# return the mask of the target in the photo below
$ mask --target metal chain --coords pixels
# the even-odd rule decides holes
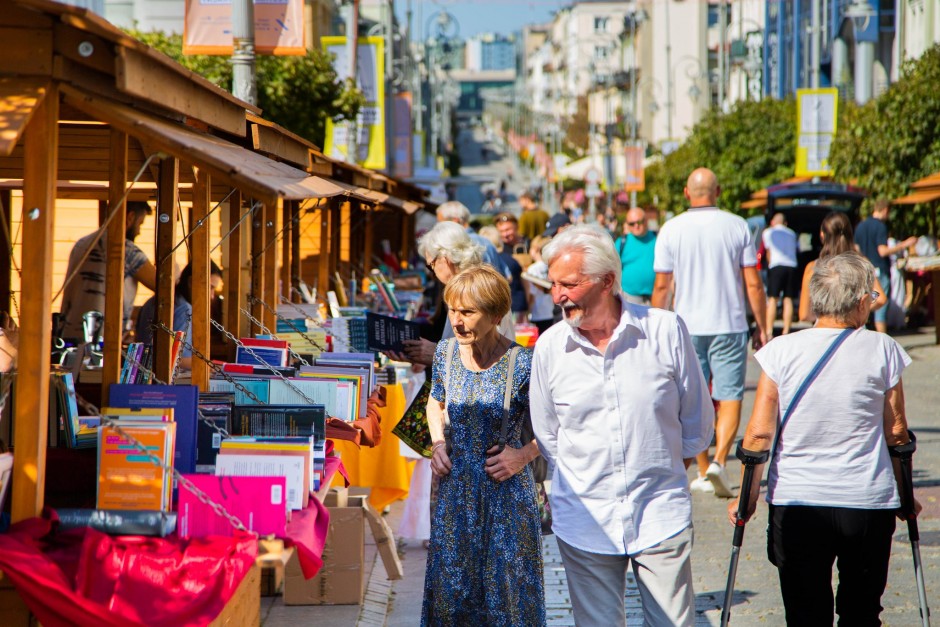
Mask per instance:
[[[269,335],[274,339],[279,340],[278,336],[265,326],[264,323],[257,319],[249,312],[245,308],[240,308],[241,313],[247,317],[249,321],[258,326],[262,330],[264,334]],[[309,362],[295,351],[288,342],[288,351],[293,358],[300,361],[305,366],[310,366]]]
[[[188,242],[192,236],[199,228],[208,223],[209,218],[223,203],[229,199],[236,190],[235,188],[232,188],[225,197],[218,202],[205,216],[192,225],[188,233],[185,233],[182,239],[160,260],[158,265],[163,263],[175,253],[178,248],[184,244],[188,244]]]
[[[249,209],[244,212],[234,226],[222,237],[218,243],[210,249],[210,253],[214,252],[234,232],[241,224],[245,219],[261,206],[261,202],[254,202]]]
[[[307,396],[303,391],[298,388],[275,367],[268,364],[249,347],[243,344],[242,342],[215,320],[210,319],[210,323],[221,332],[229,339],[236,343],[238,347],[242,348],[276,376],[282,380],[286,385],[301,397],[306,404],[311,405],[320,405]]]
[[[308,336],[290,320],[277,313],[278,312],[265,302],[249,294],[248,299],[251,304],[257,303],[260,304],[280,321],[285,323],[295,332],[301,335],[301,337],[314,346],[322,352],[326,352],[328,350]],[[295,306],[294,309],[300,312],[304,317],[309,319],[310,318]],[[293,305],[282,296],[280,299],[289,304]],[[322,329],[322,326],[318,325],[317,326]],[[249,315],[248,312],[244,312]]]
[[[240,392],[244,394],[251,400],[260,405],[268,404],[259,399],[253,392],[241,384],[218,365],[185,340],[181,340],[181,344],[192,352],[193,356],[206,363],[209,368],[215,374],[229,382]],[[162,331],[175,338],[174,332],[162,323],[156,323],[153,328]]]

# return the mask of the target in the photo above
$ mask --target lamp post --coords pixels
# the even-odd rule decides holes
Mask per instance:
[[[429,164],[435,164],[435,157],[443,152],[441,144],[442,120],[444,97],[439,73],[441,69],[445,75],[449,67],[446,56],[450,51],[450,42],[459,35],[459,24],[454,16],[445,10],[441,10],[429,16],[425,30],[426,36],[424,44],[429,96],[430,114],[430,138],[428,154]]]
[[[872,96],[873,89],[872,82],[872,76],[875,52],[875,41],[871,41],[867,33],[872,21],[878,14],[874,7],[866,0],[853,0],[843,8],[843,16],[851,21],[854,27],[855,53],[855,99],[857,104],[865,104]]]
[[[638,74],[637,26],[643,23],[648,19],[648,15],[645,10],[635,8],[633,13],[628,16],[632,50],[632,66],[630,70],[631,86],[631,138],[634,149],[638,144],[638,82],[637,78]],[[630,202],[631,208],[637,208],[637,194],[636,190],[631,190],[630,195]]]

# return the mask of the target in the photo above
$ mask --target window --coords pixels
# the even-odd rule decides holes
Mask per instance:
[[[594,48],[594,61],[605,61],[609,58],[610,52],[610,48],[607,46],[598,46]]]
[[[606,32],[608,24],[608,17],[594,17],[594,32]]]

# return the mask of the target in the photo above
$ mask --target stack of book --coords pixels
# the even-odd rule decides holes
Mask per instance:
[[[241,345],[236,348],[236,364],[266,366],[278,368],[289,366],[289,360],[288,341],[276,339],[240,338]]]
[[[108,418],[117,420],[120,428],[128,437],[123,436],[112,426],[105,424],[98,429],[98,473],[97,510],[145,510],[166,511],[170,510],[172,495],[172,471],[175,448],[176,423],[172,421],[172,411],[161,414],[147,411],[128,414],[108,414]],[[163,466],[155,464],[149,455],[153,455]],[[141,445],[149,454],[142,451]]]
[[[220,429],[224,429],[227,433],[231,433],[233,411],[236,400],[236,394],[229,392],[208,392],[199,394],[199,410],[204,418],[212,422]],[[216,458],[221,447],[222,437],[220,433],[202,420],[198,420],[197,428],[196,472],[214,474]]]
[[[126,352],[129,358],[124,359],[122,369],[119,378],[119,383],[132,384],[145,384],[151,382],[153,355],[151,345],[138,342],[129,344]]]
[[[301,437],[254,437],[238,436],[224,440],[216,461],[216,476],[248,476],[283,477],[286,481],[286,499],[288,507],[293,510],[307,507],[309,500],[309,494],[315,483],[314,447],[317,438],[313,436]]]

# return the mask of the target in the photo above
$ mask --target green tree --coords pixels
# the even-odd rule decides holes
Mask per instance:
[[[693,129],[687,140],[674,152],[648,168],[646,174],[647,188],[639,200],[651,204],[656,200],[661,208],[675,212],[681,212],[686,206],[683,191],[687,177],[697,167],[708,167],[716,173],[721,186],[720,207],[740,213],[740,204],[749,199],[752,193],[793,175],[795,154],[795,104],[792,99],[784,100],[766,99],[758,102],[741,100],[727,115],[712,108]]]
[[[860,107],[845,105],[847,123],[841,123],[831,150],[830,161],[838,178],[855,182],[869,191],[871,198],[895,198],[909,192],[909,184],[940,169],[940,83],[940,45],[935,45],[919,58],[903,63],[900,79],[877,98]],[[902,206],[893,212],[892,224],[897,235],[924,233],[933,228],[934,205]]]
[[[323,145],[326,119],[354,119],[365,100],[360,91],[349,83],[345,85],[339,81],[331,63],[331,56],[319,50],[310,50],[303,56],[283,56],[259,55],[256,60],[258,104],[265,118],[278,124],[320,146]],[[232,90],[232,69],[227,56],[182,55],[182,36],[175,34],[166,34],[158,31],[146,32],[131,30],[129,34],[173,59],[182,65],[226,90]]]

